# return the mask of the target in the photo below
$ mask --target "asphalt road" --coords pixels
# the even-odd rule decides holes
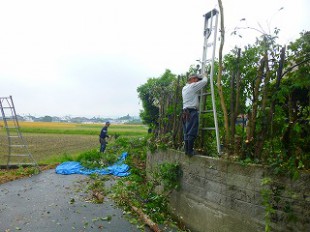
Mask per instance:
[[[129,222],[121,209],[117,208],[112,200],[105,198],[104,204],[96,204],[86,200],[88,195],[86,192],[86,181],[88,177],[83,175],[62,175],[56,174],[54,170],[48,170],[32,177],[18,180],[10,182],[0,185],[0,232],[11,232],[15,231],[30,232],[68,232],[70,231],[83,232],[104,231],[109,232],[122,232],[141,231],[137,226]],[[146,227],[144,231],[150,231]]]

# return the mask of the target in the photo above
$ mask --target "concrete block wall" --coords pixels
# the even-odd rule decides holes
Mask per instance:
[[[242,165],[220,159],[203,156],[196,156],[189,158],[181,152],[172,150],[154,152],[147,155],[147,171],[151,172],[153,168],[162,163],[179,163],[183,173],[181,180],[181,190],[173,192],[170,198],[170,207],[175,216],[184,222],[191,231],[204,232],[260,232],[265,230],[265,209],[262,202],[261,190],[267,187],[261,185],[262,179],[266,176],[267,170],[261,166],[255,165]],[[310,231],[310,174],[303,174],[297,182],[286,178],[277,179],[275,182],[282,186],[277,193],[277,205],[273,205],[277,212],[271,218],[271,223],[272,231]]]

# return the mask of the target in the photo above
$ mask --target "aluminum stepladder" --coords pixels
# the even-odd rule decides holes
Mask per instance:
[[[32,155],[29,151],[28,146],[26,142],[21,133],[17,115],[16,114],[15,108],[12,96],[7,97],[0,97],[0,107],[2,115],[2,120],[3,120],[6,131],[8,143],[7,142],[8,147],[7,164],[7,168],[19,166],[38,166]]]
[[[199,109],[200,113],[200,120],[201,124],[200,129],[201,141],[201,145],[203,145],[203,139],[207,132],[208,131],[215,131],[215,134],[218,154],[221,154],[219,133],[216,108],[215,99],[213,78],[214,72],[214,61],[215,57],[217,36],[218,18],[219,14],[218,10],[214,9],[204,15],[204,37],[203,52],[201,64],[201,73],[206,74],[209,79],[209,83],[206,88],[202,89],[200,95],[200,105]],[[206,126],[204,115],[213,113],[214,126]],[[206,103],[207,99],[207,96],[211,96],[212,105],[212,109],[207,109]],[[208,70],[206,69],[208,65]]]

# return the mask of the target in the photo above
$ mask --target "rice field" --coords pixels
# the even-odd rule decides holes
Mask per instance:
[[[99,149],[99,144],[98,137],[103,124],[89,124],[67,123],[41,122],[20,122],[19,124],[23,136],[29,148],[29,151],[37,162],[40,164],[48,164],[57,163],[62,156],[68,155],[74,157],[82,152],[94,149]],[[147,133],[147,128],[143,125],[125,125],[127,124],[115,125],[111,124],[109,128],[109,134],[112,138],[116,136],[145,136]],[[3,128],[3,122],[0,120],[0,165],[5,165],[7,161],[8,147],[8,142],[5,128]]]

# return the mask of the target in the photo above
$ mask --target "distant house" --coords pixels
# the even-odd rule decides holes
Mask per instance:
[[[238,125],[242,125],[243,124],[245,126],[248,119],[248,115],[246,114],[239,114],[237,117],[235,124]]]

